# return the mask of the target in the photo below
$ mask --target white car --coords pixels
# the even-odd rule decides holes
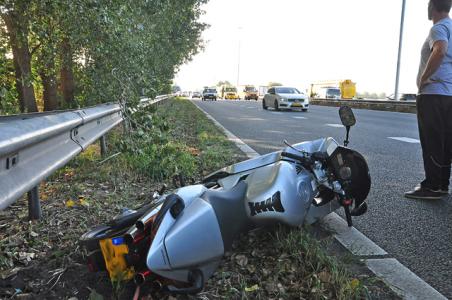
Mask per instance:
[[[267,110],[269,106],[276,110],[287,109],[300,109],[303,111],[307,111],[309,106],[309,97],[295,88],[291,87],[285,87],[280,86],[269,88],[262,101],[263,109]]]

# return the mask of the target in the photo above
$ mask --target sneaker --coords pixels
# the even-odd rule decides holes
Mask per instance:
[[[449,195],[449,191],[448,187],[444,187],[437,190],[435,190],[429,189],[430,190],[436,192],[438,192],[445,196],[448,196]],[[418,190],[422,187],[421,186],[419,183],[414,189],[414,191]]]
[[[427,188],[420,187],[416,187],[413,191],[409,191],[404,194],[406,198],[417,199],[434,200],[438,200],[444,197],[445,196],[443,192],[438,191],[434,191]]]
[[[440,189],[438,192],[445,196],[448,196],[449,195],[449,191],[448,190]]]
[[[450,195],[449,194],[449,190],[448,187],[444,187],[440,189],[439,192],[446,196]]]

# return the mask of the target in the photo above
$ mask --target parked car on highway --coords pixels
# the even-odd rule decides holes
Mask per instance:
[[[291,87],[285,87],[280,86],[269,88],[262,101],[263,109],[267,110],[269,106],[276,110],[285,109],[291,109],[295,108],[300,109],[303,111],[307,111],[309,106],[309,97],[295,88]]]
[[[212,100],[216,101],[217,99],[217,90],[214,88],[205,88],[202,94],[202,101],[205,101],[209,99]]]
[[[399,97],[399,100],[404,101],[415,101],[416,99],[416,94],[410,93],[401,93]],[[390,100],[395,100],[395,96],[396,95],[392,94],[386,98]]]
[[[192,99],[195,98],[202,98],[202,94],[199,92],[196,91],[192,93],[191,97]]]

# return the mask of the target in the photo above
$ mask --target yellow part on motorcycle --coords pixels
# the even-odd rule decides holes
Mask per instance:
[[[114,238],[112,239],[105,239],[99,241],[101,249],[110,278],[112,282],[116,282],[120,281],[129,280],[133,278],[134,274],[134,267],[128,267],[124,256],[128,253],[128,248],[126,244],[122,241],[122,238]]]

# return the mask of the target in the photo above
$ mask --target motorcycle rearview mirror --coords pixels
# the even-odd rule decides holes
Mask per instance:
[[[341,106],[339,110],[339,114],[342,124],[345,126],[346,130],[346,137],[344,141],[344,146],[348,147],[349,139],[349,134],[350,128],[356,124],[356,120],[353,112],[351,108],[347,106]]]
[[[350,127],[355,125],[356,121],[354,114],[351,108],[347,106],[341,106],[339,110],[339,114],[342,124],[346,127]]]

